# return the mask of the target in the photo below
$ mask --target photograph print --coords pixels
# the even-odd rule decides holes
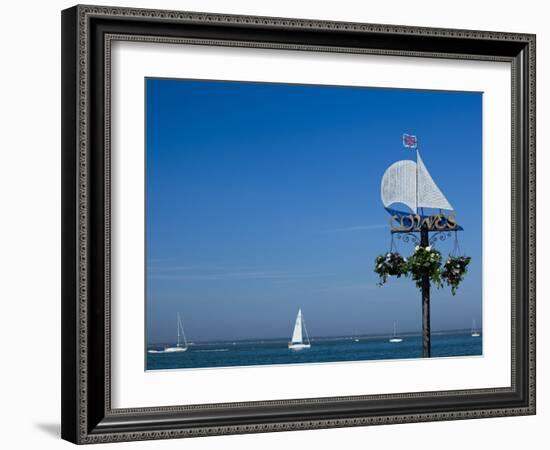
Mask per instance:
[[[348,362],[425,358],[476,357],[483,356],[482,239],[482,92],[473,92],[184,79],[146,78],[145,82],[146,210],[146,276],[145,370],[161,370]]]

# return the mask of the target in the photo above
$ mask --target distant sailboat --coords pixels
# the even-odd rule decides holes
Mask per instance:
[[[475,318],[472,323],[471,336],[474,337],[480,337],[480,333],[476,328],[476,323]]]
[[[396,322],[394,322],[393,325],[393,338],[392,336],[389,340],[390,343],[399,343],[404,339],[397,337],[396,326]]]
[[[354,333],[354,337],[353,338],[354,342],[360,342],[360,340],[357,333],[357,328]]]
[[[184,352],[188,350],[188,345],[179,312],[177,314],[177,342],[175,347],[165,347],[164,350],[149,350],[148,353],[167,353]]]
[[[295,351],[310,348],[311,346],[305,323],[303,320],[301,309],[299,309],[296,319],[292,337],[291,342],[288,343],[288,348]],[[308,343],[304,343],[303,334],[305,334],[306,339]]]

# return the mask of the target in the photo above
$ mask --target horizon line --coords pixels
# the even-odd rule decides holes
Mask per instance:
[[[289,338],[280,336],[267,338],[263,337],[230,338],[214,339],[205,340],[203,339],[195,340],[187,338],[190,343],[218,343],[252,341],[288,341]],[[344,339],[363,338],[367,337],[374,338],[384,338],[393,336],[392,332],[388,333],[372,333],[368,334],[336,335],[310,336],[310,340],[337,339],[346,338]],[[436,330],[431,332],[431,335],[458,332],[471,331],[471,328],[457,328],[459,329]],[[397,334],[398,337],[405,336],[422,336],[422,330],[419,331],[409,331],[401,332]],[[167,344],[171,343],[173,341],[159,341],[157,342],[147,342],[148,346],[154,345]],[[475,331],[482,332],[482,327],[477,327]]]

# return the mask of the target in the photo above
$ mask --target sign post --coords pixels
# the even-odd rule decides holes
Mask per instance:
[[[421,289],[422,299],[422,330],[423,352],[423,357],[431,357],[431,340],[430,317],[430,282],[428,274],[422,277],[422,285]],[[427,225],[422,225],[420,233],[420,246],[425,248],[429,246],[429,233]]]
[[[405,242],[411,240],[421,248],[430,251],[431,241],[435,242],[439,234],[442,240],[452,232],[461,231],[462,227],[457,224],[456,216],[451,205],[433,180],[421,158],[418,149],[417,136],[409,134],[403,134],[402,140],[403,146],[416,152],[416,161],[406,160],[399,161],[391,165],[386,171],[382,179],[381,194],[383,204],[390,215],[390,226],[392,234],[397,233],[398,237],[402,236]],[[422,312],[422,341],[423,357],[431,357],[430,302],[430,275],[426,273],[421,276],[420,284]],[[402,204],[408,206],[412,212],[405,212],[390,208],[391,204]],[[424,214],[424,208],[439,211],[430,215]],[[430,233],[434,234],[430,240]]]

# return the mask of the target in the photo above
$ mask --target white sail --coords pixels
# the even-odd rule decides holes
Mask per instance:
[[[477,330],[476,323],[476,322],[474,318],[472,322],[471,335],[473,337],[478,337],[480,336],[480,332]]]
[[[185,334],[183,329],[183,325],[181,320],[179,312],[177,314],[177,342],[175,347],[165,347],[163,352],[167,353],[180,352],[184,352],[188,350],[188,345]],[[183,346],[181,340],[183,337]]]
[[[302,316],[301,309],[299,309],[295,324],[291,342],[294,344],[301,344],[303,343],[302,330]]]
[[[410,160],[404,160],[398,161],[390,166],[385,172],[382,178],[381,187],[381,198],[385,208],[395,203],[406,204],[415,214],[420,207],[439,209],[453,210],[453,208],[432,178],[420,156],[417,150],[417,162]]]
[[[185,349],[186,347],[187,349],[188,345],[183,327],[183,324],[180,317],[179,313],[178,311],[177,317],[178,327],[177,342],[177,346],[181,348],[181,344],[180,340],[182,336]]]
[[[303,320],[301,309],[299,309],[296,320],[291,340],[288,344],[289,349],[297,351],[310,348],[311,346],[307,329]],[[306,341],[304,342],[303,336],[303,332],[305,332]]]
[[[393,325],[393,338],[392,336],[389,340],[390,343],[399,343],[404,339],[397,337],[397,329],[396,322],[394,322]]]
[[[188,350],[188,344],[183,327],[183,325],[179,311],[177,314],[177,339],[176,346],[167,346],[162,350],[152,349],[148,350],[148,353],[169,353],[184,352]],[[183,337],[183,345],[181,343]]]
[[[438,209],[453,210],[452,207],[432,178],[418,152],[417,153],[417,168],[418,172],[417,183],[418,194],[417,199],[417,207],[422,207]]]
[[[381,196],[384,206],[387,207],[395,203],[403,203],[416,213],[417,208],[416,201],[416,163],[411,160],[401,160],[391,165],[385,172],[382,178],[381,187]]]

